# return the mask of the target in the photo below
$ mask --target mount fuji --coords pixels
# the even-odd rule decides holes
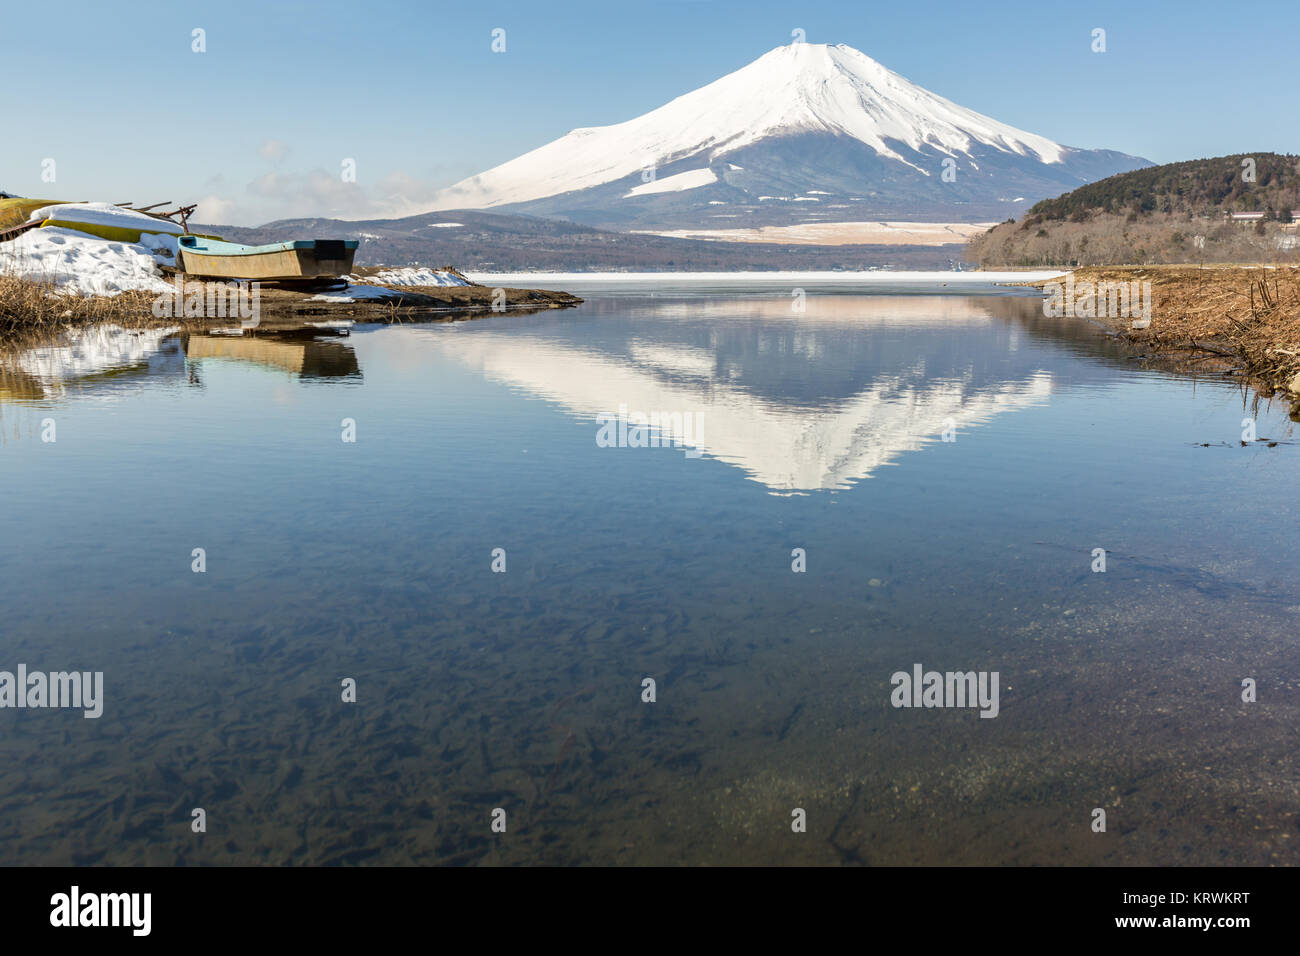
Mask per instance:
[[[432,210],[483,209],[545,217],[614,229],[732,228],[871,220],[969,222],[1006,219],[1038,201],[1114,174],[1152,165],[1148,160],[1114,151],[1079,149],[1006,125],[919,87],[850,46],[801,43],[775,48],[741,69],[632,120],[611,126],[579,129],[508,162],[446,188],[435,196]]]

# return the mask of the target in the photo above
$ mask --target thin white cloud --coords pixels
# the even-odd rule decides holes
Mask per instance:
[[[399,218],[424,212],[430,208],[437,186],[399,170],[389,173],[374,184],[344,181],[341,171],[333,173],[320,167],[306,171],[286,172],[270,170],[249,181],[241,194],[217,186],[201,201],[196,220],[215,224],[256,225],[275,220],[297,218],[334,218],[350,220]]]
[[[265,159],[272,162],[278,162],[284,158],[290,151],[290,147],[282,141],[275,139],[267,139],[259,146],[258,151],[259,155]]]

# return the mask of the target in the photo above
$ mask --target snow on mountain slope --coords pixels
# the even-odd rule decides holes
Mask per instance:
[[[924,167],[898,146],[968,157],[978,145],[1044,164],[1061,164],[1068,149],[1048,139],[999,122],[921,88],[849,46],[797,43],[774,49],[743,68],[633,120],[612,126],[580,129],[502,165],[449,187],[437,196],[435,209],[488,207],[521,203],[611,183],[651,166],[661,167],[696,156],[702,169],[720,157],[772,137],[812,133],[842,136],[858,141],[885,158],[903,163],[925,176],[937,176],[938,170]]]
[[[627,197],[648,195],[696,188],[716,182],[717,178],[710,168],[705,167],[662,178],[651,180],[633,188],[626,195]]]

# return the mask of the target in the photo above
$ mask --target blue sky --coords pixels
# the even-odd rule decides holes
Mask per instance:
[[[432,3],[399,0],[182,3],[64,2],[5,6],[0,35],[0,116],[6,136],[0,155],[0,190],[26,195],[119,202],[203,201],[207,220],[248,224],[288,215],[361,216],[413,210],[434,191],[578,128],[624,121],[741,67],[803,29],[809,42],[846,42],[924,87],[996,119],[1074,146],[1118,149],[1160,162],[1254,150],[1300,152],[1300,127],[1294,119],[1300,4],[1293,0],[1256,2],[947,2],[639,0],[635,2]],[[1107,53],[1091,52],[1091,31],[1107,30]],[[491,31],[506,30],[506,52],[491,52]],[[356,160],[356,184],[341,182],[344,159]],[[191,51],[196,27],[206,32],[206,53]],[[40,179],[45,159],[55,160],[53,184]]]

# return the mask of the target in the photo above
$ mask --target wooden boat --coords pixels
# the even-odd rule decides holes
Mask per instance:
[[[218,241],[195,235],[179,236],[178,268],[188,275],[207,278],[279,281],[343,276],[351,273],[358,240],[299,240],[256,246]]]

